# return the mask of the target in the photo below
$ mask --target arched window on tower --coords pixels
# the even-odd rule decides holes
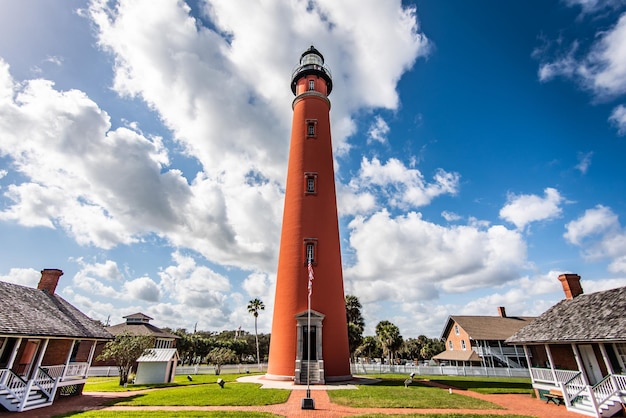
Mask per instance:
[[[308,90],[311,91],[315,90],[315,81],[312,79],[310,79],[309,82]]]

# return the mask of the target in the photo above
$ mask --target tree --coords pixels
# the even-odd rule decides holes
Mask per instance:
[[[382,347],[379,342],[378,339],[372,336],[365,336],[361,345],[357,348],[356,353],[358,355],[367,357],[368,359],[377,358],[382,356]]]
[[[104,348],[102,353],[98,356],[98,360],[104,360],[113,359],[118,367],[119,373],[119,385],[127,384],[130,371],[133,365],[140,356],[147,350],[153,347],[154,343],[153,337],[144,335],[138,336],[125,333],[115,336],[115,339],[107,343]]]
[[[258,367],[261,371],[261,363],[259,350],[259,346],[257,324],[258,316],[260,311],[265,309],[264,303],[258,298],[254,298],[256,299],[249,301],[247,308],[249,313],[253,314],[255,323],[255,336],[257,357]]]
[[[348,330],[349,349],[351,357],[354,357],[356,349],[360,346],[363,341],[363,332],[365,323],[361,313],[362,306],[356,296],[350,295],[345,296],[346,313]]]
[[[236,352],[228,348],[220,347],[216,347],[211,350],[208,354],[208,360],[215,365],[215,374],[219,375],[221,371],[221,366],[224,364],[235,361],[237,358]]]
[[[360,302],[356,296],[352,295],[346,295],[345,299],[346,309],[347,322],[351,323],[360,328],[361,334],[364,330],[365,323],[361,313],[362,306]]]
[[[398,327],[389,321],[383,320],[376,325],[376,335],[383,347],[384,353],[387,355],[390,365],[392,364],[395,352],[399,350],[402,345],[403,340]]]

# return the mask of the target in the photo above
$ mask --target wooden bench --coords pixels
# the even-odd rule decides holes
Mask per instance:
[[[565,403],[564,400],[562,393],[558,391],[551,390],[549,393],[543,395],[546,400],[546,403],[552,402],[557,405],[561,405]]]

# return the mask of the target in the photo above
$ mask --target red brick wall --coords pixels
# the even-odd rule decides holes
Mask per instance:
[[[43,358],[42,362],[42,366],[65,364],[67,357],[72,346],[72,340],[61,340],[51,339],[48,344],[48,346]]]
[[[555,345],[550,345],[551,354],[554,361],[554,366],[556,369],[567,370],[579,370],[570,344],[557,344]]]

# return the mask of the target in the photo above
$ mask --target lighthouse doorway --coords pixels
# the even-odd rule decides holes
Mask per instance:
[[[324,384],[324,366],[322,348],[322,326],[325,315],[319,312],[312,310],[309,318],[308,311],[302,312],[296,315],[297,329],[297,345],[295,379],[295,384],[305,384],[309,382],[312,384]]]
[[[312,326],[310,331],[307,326],[302,327],[303,337],[302,339],[303,343],[301,349],[302,350],[301,357],[304,360],[317,360],[316,339],[316,327]],[[308,357],[310,353],[310,358]]]

